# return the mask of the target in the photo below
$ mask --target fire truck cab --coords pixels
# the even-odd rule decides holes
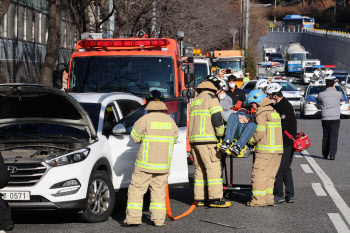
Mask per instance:
[[[237,79],[236,84],[240,88],[243,84],[243,79],[245,72],[244,55],[243,57],[242,51],[238,50],[218,50],[220,51],[216,51],[212,52],[212,60],[214,69],[216,72],[221,69],[226,69],[226,74],[224,75],[224,79],[230,75],[235,75]]]

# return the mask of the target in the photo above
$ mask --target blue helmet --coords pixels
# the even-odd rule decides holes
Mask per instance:
[[[254,89],[256,90],[253,90],[248,94],[247,99],[247,103],[249,104],[253,103],[257,103],[257,104],[261,102],[265,97],[267,97],[264,93],[264,92],[258,89]]]

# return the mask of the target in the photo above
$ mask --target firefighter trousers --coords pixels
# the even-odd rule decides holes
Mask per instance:
[[[202,201],[206,199],[212,200],[221,199],[223,196],[223,190],[221,164],[220,160],[221,158],[221,153],[217,149],[216,144],[205,144],[201,145],[191,145],[192,153],[194,157],[195,172],[194,179],[195,177],[194,186],[194,199],[198,201]]]
[[[273,191],[275,179],[277,173],[281,162],[282,154],[264,153],[256,152],[252,172],[252,199],[250,203],[251,206],[261,206],[272,205],[274,202],[274,198]]]
[[[151,213],[151,220],[160,224],[164,223],[166,214],[166,206],[165,202],[166,192],[166,186],[169,174],[170,173],[149,173],[135,169],[132,175],[131,183],[128,189],[128,198],[126,214],[126,219],[125,223],[130,224],[141,224],[142,220],[143,198],[144,195],[147,191],[150,187],[151,200],[150,204],[149,209]]]

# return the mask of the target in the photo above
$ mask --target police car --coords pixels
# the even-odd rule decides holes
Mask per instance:
[[[297,88],[292,84],[285,80],[281,79],[268,79],[272,82],[279,83],[282,87],[282,91],[283,95],[292,105],[295,110],[299,110],[300,108],[300,102],[302,97],[302,93],[300,92],[300,88]],[[257,80],[251,80],[251,81],[244,83],[241,88],[245,93],[247,96],[251,90],[252,91],[255,87]]]
[[[292,105],[295,111],[300,109],[300,103],[302,96],[302,92],[300,92],[300,88],[296,88],[294,85],[289,82],[285,80],[274,79],[270,81],[273,83],[279,83],[282,87],[282,91],[283,95]]]
[[[325,82],[322,80],[318,80],[309,84],[306,90],[300,103],[301,115],[303,118],[307,118],[311,116],[320,116],[321,114],[321,108],[316,99],[319,93],[325,90]],[[335,88],[343,94],[343,100],[341,103],[341,116],[346,118],[350,118],[350,110],[349,99],[346,95],[342,87],[337,83],[335,83]]]

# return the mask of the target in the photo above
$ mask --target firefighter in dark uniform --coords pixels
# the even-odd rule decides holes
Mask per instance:
[[[246,101],[246,97],[244,91],[236,86],[236,78],[234,75],[230,75],[227,81],[229,85],[229,90],[227,91],[226,92],[227,95],[231,97],[233,102],[233,106],[236,106],[237,102],[240,101],[242,102],[242,104]]]
[[[282,160],[276,178],[274,186],[274,193],[275,203],[281,203],[285,201],[288,203],[294,203],[294,189],[291,166],[293,159],[293,141],[284,133],[285,129],[291,136],[295,137],[297,133],[297,122],[293,107],[287,99],[283,97],[282,90],[282,86],[277,83],[272,83],[267,86],[266,91],[272,101],[275,102],[274,109],[280,114],[282,127],[283,137],[283,146],[284,152],[282,156]],[[285,196],[283,190],[283,182],[285,185]]]
[[[2,199],[2,195],[0,193],[0,233],[10,231],[14,228],[13,223],[11,219],[11,212],[9,207],[6,201]],[[2,155],[0,154],[0,189],[6,187],[10,179],[7,169],[6,169]]]

